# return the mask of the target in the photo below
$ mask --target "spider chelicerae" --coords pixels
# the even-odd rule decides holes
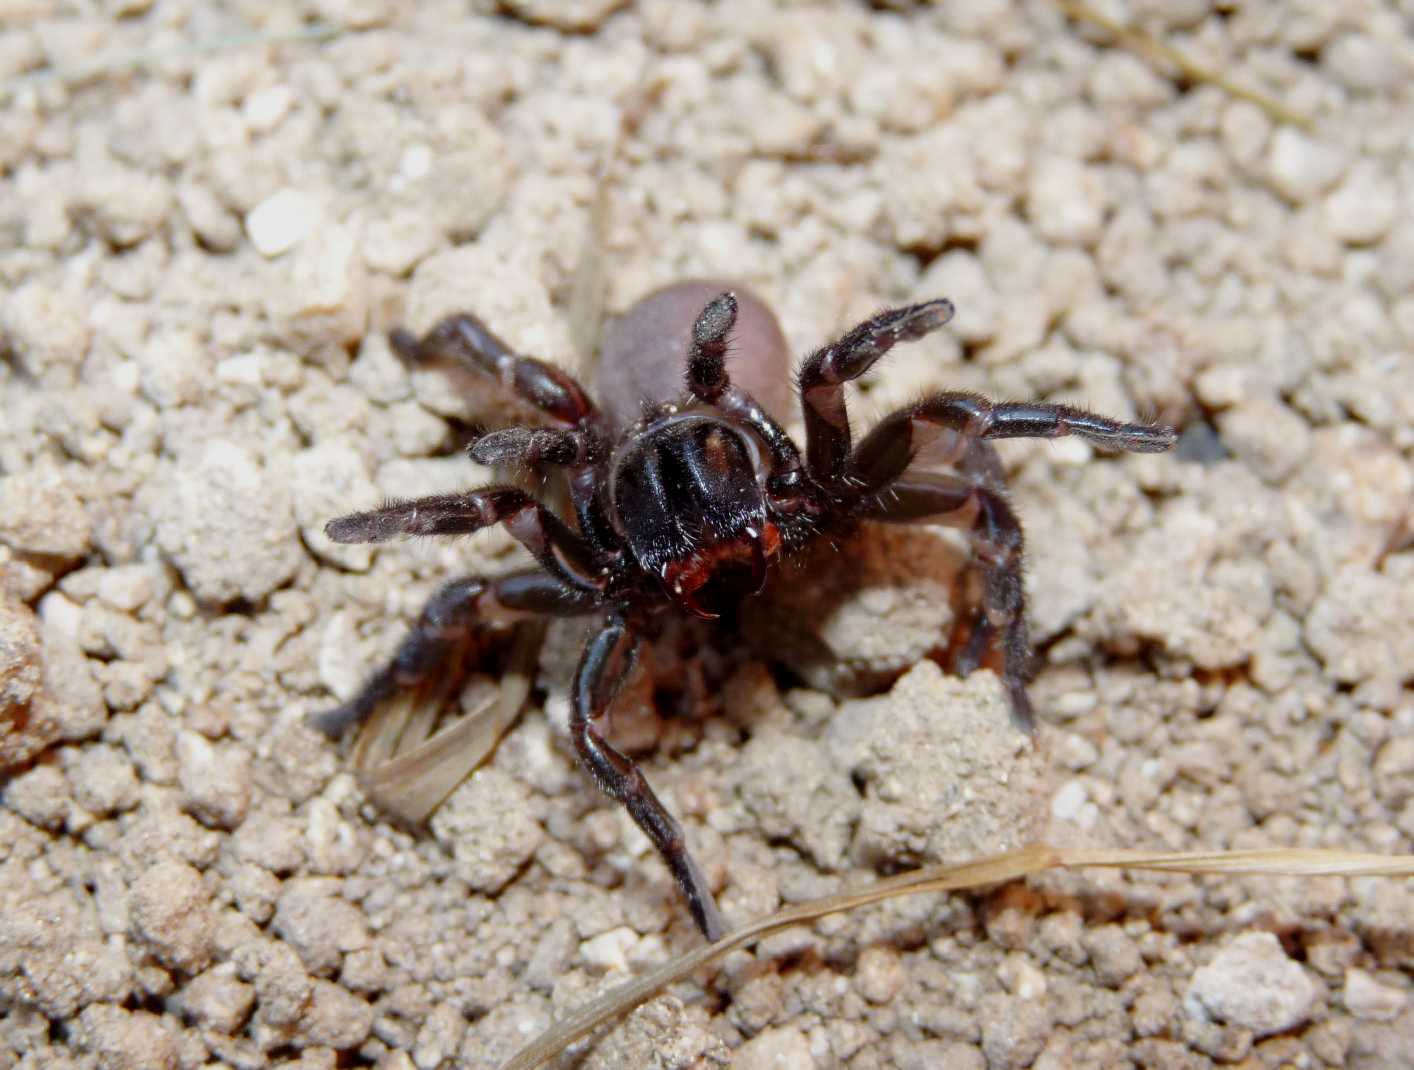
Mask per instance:
[[[602,791],[623,804],[666,862],[702,934],[715,941],[725,930],[708,885],[686,846],[682,828],[658,799],[637,766],[603,737],[608,710],[663,613],[678,612],[710,620],[764,588],[778,560],[820,535],[837,534],[863,520],[957,525],[970,532],[979,596],[953,668],[965,676],[995,648],[1017,726],[1032,732],[1035,718],[1026,691],[1029,651],[1021,569],[1023,538],[992,439],[1078,435],[1108,449],[1154,452],[1171,448],[1176,436],[1171,428],[1118,421],[1064,405],[991,401],[972,393],[938,392],[885,416],[856,444],[846,411],[845,384],[862,376],[896,343],[919,339],[950,321],[954,307],[945,298],[883,311],[808,356],[795,376],[806,432],[803,452],[757,395],[779,397],[784,380],[781,333],[765,304],[743,289],[722,291],[720,283],[688,282],[659,291],[630,310],[604,348],[599,406],[570,375],[538,359],[517,355],[474,315],[447,316],[420,339],[400,328],[390,336],[394,349],[408,365],[456,364],[491,378],[542,414],[544,426],[514,426],[486,433],[469,448],[473,459],[485,465],[522,467],[540,481],[561,478],[573,516],[567,519],[520,486],[499,485],[387,504],[330,521],[326,533],[339,543],[380,542],[403,535],[465,535],[501,523],[531,552],[539,567],[494,578],[466,576],[439,589],[393,657],[348,703],[314,716],[316,726],[334,736],[365,719],[387,696],[437,675],[472,632],[538,616],[592,616],[598,619],[572,680],[570,733],[577,756]],[[912,463],[927,448],[928,471]]]

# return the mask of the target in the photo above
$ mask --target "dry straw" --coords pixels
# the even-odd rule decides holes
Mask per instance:
[[[1108,33],[1127,48],[1144,56],[1159,67],[1168,67],[1180,77],[1192,83],[1213,85],[1235,98],[1245,100],[1262,109],[1274,121],[1288,124],[1310,131],[1315,125],[1310,118],[1289,108],[1268,94],[1250,88],[1211,68],[1198,63],[1181,50],[1142,31],[1119,22],[1087,3],[1068,0],[1052,0],[1062,14],[1076,22],[1092,24]]]
[[[862,890],[803,903],[751,923],[711,944],[699,947],[656,970],[607,993],[557,1023],[505,1064],[500,1070],[533,1070],[561,1053],[577,1041],[651,999],[669,985],[684,980],[700,967],[789,927],[899,896],[978,888],[1053,870],[1103,867],[1201,875],[1326,876],[1414,876],[1414,855],[1392,856],[1318,849],[1270,849],[1218,852],[1150,852],[1108,849],[1062,848],[1036,845],[968,862],[927,867],[885,879]]]

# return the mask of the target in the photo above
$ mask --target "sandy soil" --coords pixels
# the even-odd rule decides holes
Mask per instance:
[[[437,374],[408,375],[388,351],[385,329],[471,307],[525,352],[576,366],[568,306],[598,172],[628,108],[640,108],[608,188],[604,253],[612,310],[677,277],[728,274],[769,298],[799,353],[883,306],[947,294],[960,308],[954,328],[895,354],[862,385],[861,418],[943,385],[1156,416],[1184,430],[1173,456],[1108,458],[1075,441],[1003,445],[1028,535],[1041,743],[1015,735],[991,674],[956,682],[924,660],[881,697],[833,698],[858,672],[891,677],[946,593],[946,573],[888,567],[911,548],[865,536],[849,558],[875,578],[782,617],[813,619],[837,669],[794,665],[788,646],[727,661],[707,718],[625,719],[651,779],[677,811],[733,922],[914,862],[1003,848],[1045,827],[1054,842],[1181,849],[1302,845],[1408,852],[1414,832],[1414,358],[1414,182],[1409,5],[1116,4],[1193,56],[1314,120],[1306,132],[1214,87],[1184,85],[1037,2],[916,5],[584,0],[457,3],[331,0],[299,5],[0,1],[0,786],[0,1067],[494,1067],[563,1010],[698,941],[660,865],[629,821],[591,788],[553,724],[573,635],[551,637],[544,700],[419,835],[400,830],[367,802],[340,751],[302,722],[352,691],[448,575],[513,567],[520,551],[499,532],[456,544],[337,548],[319,530],[336,513],[487,477],[445,447],[471,403]],[[1390,1067],[1414,1065],[1414,888],[1394,880],[1159,879],[1082,874],[967,897],[907,899],[776,938],[654,1001],[564,1063],[584,1067]],[[305,18],[335,29],[325,40],[294,40]]]

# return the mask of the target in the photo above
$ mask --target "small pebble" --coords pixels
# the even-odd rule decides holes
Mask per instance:
[[[638,941],[638,936],[633,930],[626,927],[618,927],[599,934],[581,943],[579,951],[580,957],[586,964],[605,972],[626,972],[628,968],[627,951]]]
[[[862,950],[855,968],[855,985],[863,997],[874,1004],[886,1004],[898,996],[908,982],[907,973],[899,954],[895,949],[879,945],[874,945]]]
[[[1359,161],[1338,187],[1324,201],[1324,217],[1327,228],[1337,238],[1351,245],[1370,245],[1382,239],[1399,216],[1399,191],[1394,179],[1372,161]]]
[[[1032,225],[1041,236],[1053,243],[1092,245],[1100,239],[1105,211],[1104,190],[1096,173],[1077,160],[1064,157],[1043,159],[1032,169],[1027,198],[1027,212]]]
[[[274,193],[251,209],[245,218],[245,230],[252,244],[262,256],[271,258],[288,251],[304,240],[318,223],[318,204],[312,197],[298,190],[286,188]]]
[[[154,486],[157,542],[180,571],[194,594],[205,603],[224,603],[240,598],[255,602],[288,580],[303,557],[296,534],[289,481],[273,479],[247,447],[235,441],[219,439],[208,442],[193,456],[183,458],[163,481]]]
[[[532,814],[531,798],[526,789],[497,768],[483,768],[457,788],[430,820],[434,837],[453,851],[458,875],[477,891],[492,893],[500,890],[515,876],[544,840],[544,830]]]
[[[1321,987],[1298,962],[1287,957],[1275,935],[1265,932],[1255,932],[1238,935],[1206,966],[1196,971],[1183,1002],[1189,1017],[1215,1020],[1249,1030],[1259,1038],[1287,1031],[1308,1020],[1322,994]]]
[[[365,949],[369,943],[368,924],[361,910],[338,894],[339,882],[326,878],[298,878],[286,882],[280,894],[271,928],[296,951],[310,974],[331,975],[337,972],[345,952]]]
[[[295,94],[287,85],[273,85],[257,91],[247,97],[242,107],[242,116],[248,128],[255,133],[265,133],[275,128],[289,112],[295,101]]]
[[[249,806],[253,787],[249,753],[242,747],[215,745],[195,731],[182,731],[177,738],[178,781],[183,793],[182,806],[204,823],[219,828],[232,829],[242,824]]]
[[[762,1031],[733,1052],[732,1067],[736,1070],[812,1070],[819,1065],[812,1052],[809,1040],[797,1027],[783,1026]]]
[[[131,1011],[109,1004],[96,1004],[85,1008],[76,1023],[74,1040],[79,1049],[88,1052],[104,1070],[177,1070],[180,1064],[176,1032],[167,1021],[147,1011]]]
[[[130,906],[133,938],[150,948],[161,963],[194,974],[208,963],[214,951],[214,914],[209,894],[202,876],[197,870],[182,862],[167,860],[158,862],[142,873],[132,885]]]
[[[1290,126],[1280,126],[1272,140],[1268,163],[1268,176],[1278,192],[1297,205],[1309,202],[1336,183],[1344,172],[1346,165],[1345,154],[1337,147],[1317,140]]]
[[[215,966],[191,980],[174,997],[175,1003],[182,1013],[202,1027],[228,1034],[236,1033],[249,1015],[255,1000],[254,988],[237,978],[234,964],[227,962]]]
[[[84,556],[92,545],[91,523],[84,508],[65,477],[52,468],[35,468],[30,470],[0,477],[0,542],[20,551],[70,560]]]
[[[1404,990],[1378,982],[1366,971],[1352,968],[1346,971],[1344,979],[1344,1001],[1347,1008],[1356,1018],[1379,1020],[1390,1020],[1395,1018],[1404,1010],[1408,997]]]
[[[328,981],[314,980],[308,1006],[299,1017],[297,1035],[304,1044],[320,1045],[337,1050],[356,1049],[368,1036],[373,1024],[373,1008],[361,998]]]

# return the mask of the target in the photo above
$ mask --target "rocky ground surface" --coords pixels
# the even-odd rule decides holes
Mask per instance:
[[[302,720],[353,690],[448,575],[511,568],[520,552],[503,533],[447,545],[332,546],[320,530],[331,514],[487,477],[445,447],[469,404],[441,375],[403,370],[384,331],[472,307],[522,350],[576,366],[567,310],[600,167],[631,111],[607,192],[603,253],[611,310],[674,278],[723,274],[755,285],[800,353],[882,306],[947,294],[960,309],[953,328],[896,353],[867,378],[853,409],[864,419],[940,385],[1160,417],[1184,429],[1174,455],[1106,458],[1079,441],[1003,444],[1028,540],[1040,742],[1016,735],[994,676],[957,681],[920,656],[940,626],[957,547],[915,547],[866,531],[843,554],[867,584],[817,566],[746,655],[729,658],[698,719],[641,712],[622,724],[736,923],[915,862],[998,850],[1044,832],[1055,843],[1183,849],[1299,845],[1409,852],[1414,830],[1414,358],[1414,172],[1409,5],[1127,3],[1114,11],[1313,120],[1305,131],[1213,86],[1188,84],[1038,3],[773,5],[760,0],[244,3],[0,3],[0,867],[0,1068],[494,1067],[559,1013],[698,942],[662,867],[631,823],[580,774],[556,725],[572,635],[551,635],[541,702],[420,834],[401,830],[368,804],[343,755]],[[1084,872],[968,896],[905,899],[778,936],[654,1000],[564,1065],[768,1068],[1394,1067],[1414,1064],[1414,891],[1406,880],[1156,878]]]

